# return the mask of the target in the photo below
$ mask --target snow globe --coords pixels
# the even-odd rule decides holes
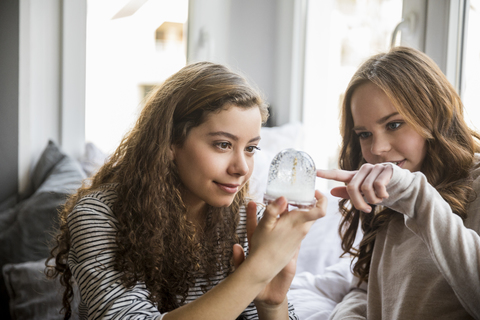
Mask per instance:
[[[314,162],[310,156],[305,152],[292,149],[284,149],[275,156],[270,164],[266,191],[264,197],[264,203],[267,205],[279,197],[283,196],[287,199],[289,206],[289,210],[293,209],[308,210],[316,205],[315,193],[315,188],[316,170]]]

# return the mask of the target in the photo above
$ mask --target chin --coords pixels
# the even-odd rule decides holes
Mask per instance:
[[[221,204],[219,203],[211,204],[212,207],[219,208],[223,208],[228,207],[233,203],[231,202],[229,203],[221,203]]]
[[[228,207],[233,203],[234,197],[231,197],[233,198],[222,200],[218,200],[217,198],[217,201],[207,202],[210,206],[215,207],[219,207],[217,208],[224,207]]]

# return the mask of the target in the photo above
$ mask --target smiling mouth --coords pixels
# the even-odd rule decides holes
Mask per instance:
[[[400,167],[402,167],[405,162],[406,159],[404,159],[400,161],[390,161],[390,163],[392,163]]]
[[[217,182],[214,181],[214,182],[219,188],[225,192],[232,194],[238,192],[240,185],[238,184],[224,184]]]

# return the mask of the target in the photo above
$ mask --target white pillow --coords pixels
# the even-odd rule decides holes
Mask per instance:
[[[88,177],[93,176],[100,167],[104,164],[108,157],[108,155],[101,150],[94,144],[88,141],[85,145],[85,152],[83,156],[79,160],[83,170],[84,170]]]

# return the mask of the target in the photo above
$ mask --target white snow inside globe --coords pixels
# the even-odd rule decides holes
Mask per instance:
[[[314,162],[310,156],[305,152],[292,149],[285,149],[278,153],[273,159],[270,165],[266,192],[264,196],[264,203],[268,205],[269,203],[282,196],[286,198],[290,206],[294,206],[298,209],[303,209],[307,210],[315,206],[316,201],[315,196],[315,188],[316,170]]]

